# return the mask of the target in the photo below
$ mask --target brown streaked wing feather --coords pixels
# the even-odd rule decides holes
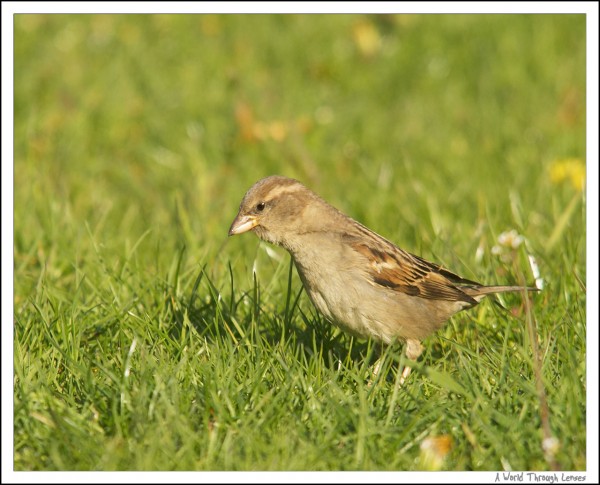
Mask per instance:
[[[454,284],[471,286],[474,287],[480,287],[484,285],[475,281],[464,278],[450,271],[445,269],[441,266],[430,262],[420,257],[406,252],[399,249],[401,251],[407,254],[417,264],[422,265],[427,268],[431,271],[438,273],[446,278]]]
[[[377,249],[355,237],[352,241],[348,241],[351,247],[368,259],[370,263],[368,272],[374,283],[413,296],[417,296],[428,299],[438,299],[452,301],[464,301],[472,305],[478,304],[476,300],[456,286],[460,284],[480,286],[477,282],[465,279],[435,264],[402,250],[383,238],[377,240],[377,246],[386,248],[383,250]],[[374,239],[372,232],[370,236]]]

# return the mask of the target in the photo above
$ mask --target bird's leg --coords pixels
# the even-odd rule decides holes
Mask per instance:
[[[408,359],[416,361],[423,351],[424,349],[419,340],[413,339],[407,339],[406,342],[405,354]],[[372,375],[370,380],[369,378],[368,386],[370,387],[376,379],[383,363],[383,356],[381,352],[379,357],[374,364],[372,368]],[[401,375],[399,384],[402,385],[411,373],[411,367],[405,366]]]
[[[419,341],[414,339],[407,339],[405,353],[408,359],[416,361],[422,352],[423,348]],[[400,380],[400,385],[402,385],[411,372],[411,367],[405,366],[402,373]]]
[[[378,356],[377,360],[375,362],[372,367],[371,376],[371,377],[368,382],[368,387],[371,387],[372,385],[375,381],[378,375],[380,370],[383,363],[383,349],[382,347],[379,351],[375,351]]]
[[[372,371],[372,379],[375,380],[380,370],[382,363],[382,357],[379,357],[373,366]]]

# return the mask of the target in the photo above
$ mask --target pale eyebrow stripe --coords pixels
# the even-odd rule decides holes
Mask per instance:
[[[275,198],[284,193],[295,192],[301,190],[301,186],[299,184],[295,183],[296,184],[291,184],[286,186],[282,186],[276,187],[270,191],[269,192],[269,199],[271,199]]]

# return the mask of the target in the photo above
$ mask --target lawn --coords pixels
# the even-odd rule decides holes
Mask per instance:
[[[17,15],[14,20],[14,468],[27,470],[586,470],[586,382],[585,15]],[[453,317],[443,329],[424,341],[426,349],[403,386],[398,387],[398,371],[405,363],[401,345],[386,349],[337,331],[314,310],[285,251],[261,243],[253,234],[226,238],[244,192],[258,179],[274,173],[298,178],[335,206],[407,250],[485,284],[543,283],[543,290],[526,301],[519,293],[500,296],[502,308],[489,301]],[[377,379],[370,381],[370,366],[382,350],[384,365]]]

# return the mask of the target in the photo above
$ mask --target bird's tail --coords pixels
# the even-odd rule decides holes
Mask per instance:
[[[508,286],[500,285],[495,286],[484,286],[468,288],[465,292],[470,296],[476,300],[479,301],[486,296],[491,294],[509,292],[539,291],[541,289],[534,287]]]

